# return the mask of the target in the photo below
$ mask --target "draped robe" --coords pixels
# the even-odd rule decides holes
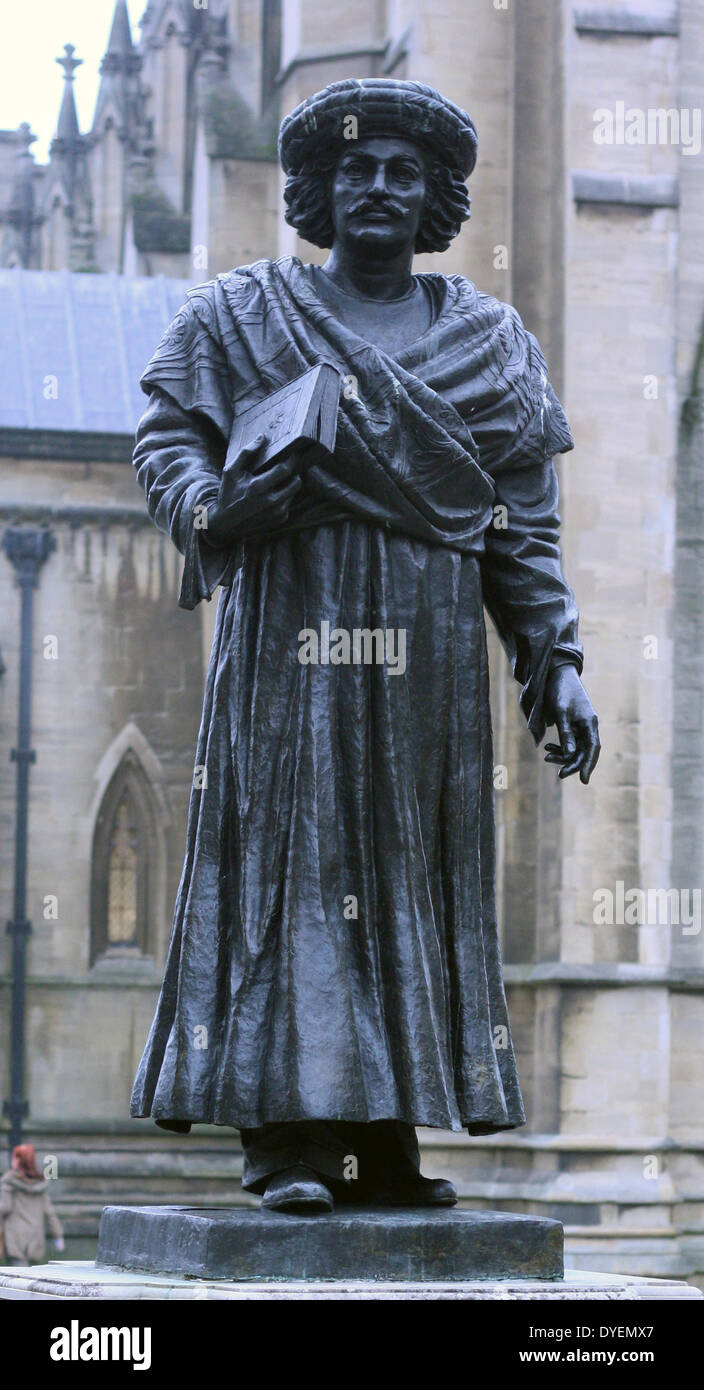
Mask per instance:
[[[460,276],[424,276],[438,307],[429,331],[392,357],[352,332],[316,294],[310,272],[296,257],[242,267],[192,291],[142,375],[151,402],[139,426],[134,460],[150,513],[185,556],[180,603],[189,609],[221,587],[195,763],[206,772],[191,789],[185,858],[161,996],[134,1085],[131,1113],[183,1131],[196,1121],[247,1127],[305,1119],[383,1120],[489,1134],[525,1122],[507,1015],[496,921],[492,742],[484,606],[489,610],[521,686],[521,703],[536,743],[543,737],[545,681],[555,660],[582,663],[574,598],[561,571],[554,455],[573,447],[565,417],[549,383],[541,350],[516,313]],[[335,456],[309,468],[286,521],[272,529],[255,518],[236,545],[215,549],[196,520],[216,495],[229,437],[236,414],[323,360],[335,364],[344,377]],[[405,629],[407,656],[402,674],[383,664],[300,664],[299,632],[333,629]]]

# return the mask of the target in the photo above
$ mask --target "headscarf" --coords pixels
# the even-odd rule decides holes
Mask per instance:
[[[25,1178],[29,1180],[41,1179],[42,1175],[37,1168],[35,1148],[32,1143],[15,1146],[12,1153],[12,1166]]]

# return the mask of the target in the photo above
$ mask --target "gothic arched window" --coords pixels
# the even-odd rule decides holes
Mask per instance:
[[[101,958],[112,956],[146,956],[154,949],[149,914],[153,913],[155,857],[154,824],[149,785],[137,757],[128,750],[111,779],[97,817],[93,841],[91,908],[91,966]]]

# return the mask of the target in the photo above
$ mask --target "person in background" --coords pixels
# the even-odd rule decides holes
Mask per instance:
[[[23,1265],[43,1262],[46,1254],[45,1223],[48,1222],[58,1252],[64,1249],[63,1230],[48,1193],[48,1184],[37,1167],[34,1144],[24,1144],[13,1148],[11,1169],[5,1172],[0,1180],[0,1218],[5,1247],[4,1261],[8,1264]]]

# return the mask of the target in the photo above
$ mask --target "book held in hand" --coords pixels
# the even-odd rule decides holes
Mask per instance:
[[[334,450],[341,385],[340,373],[332,364],[322,363],[310,369],[277,391],[243,411],[235,420],[227,453],[226,466],[261,433],[267,437],[267,446],[256,466],[258,471],[269,467],[293,450],[300,449],[302,463],[311,463]],[[305,446],[318,446],[308,450]]]

